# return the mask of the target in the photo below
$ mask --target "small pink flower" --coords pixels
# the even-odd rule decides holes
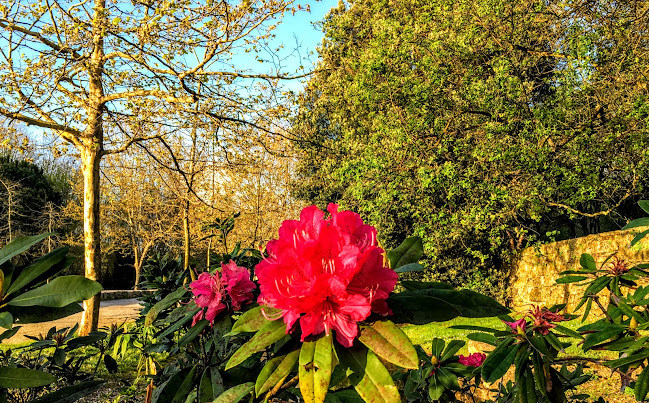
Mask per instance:
[[[459,363],[468,366],[474,367],[478,367],[482,365],[486,358],[486,354],[482,353],[473,353],[468,356],[460,355],[459,358]]]
[[[222,263],[221,280],[225,287],[225,289],[232,302],[232,308],[238,311],[243,303],[254,300],[252,291],[257,287],[250,279],[250,272],[244,267],[240,267],[232,260],[227,264]]]
[[[519,319],[519,320],[512,322],[503,321],[506,325],[510,327],[515,333],[518,333],[519,331],[524,333],[526,329],[526,319],[524,318]]]
[[[197,280],[193,281],[190,285],[196,305],[201,309],[194,315],[192,326],[205,317],[213,326],[215,318],[222,312],[227,309],[226,299],[229,295],[231,308],[235,310],[240,309],[242,304],[253,300],[253,296],[252,292],[256,286],[250,279],[250,275],[247,269],[243,267],[239,267],[231,260],[227,265],[222,263],[222,273],[201,273]]]

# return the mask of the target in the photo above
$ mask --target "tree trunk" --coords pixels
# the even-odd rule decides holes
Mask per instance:
[[[81,143],[78,147],[81,155],[84,190],[84,277],[98,281],[101,270],[99,197],[100,191],[99,183],[100,177],[100,161],[103,155],[103,133],[104,93],[102,80],[104,60],[104,30],[106,26],[105,0],[95,0],[93,9],[92,30],[93,49],[88,70],[88,103],[86,108],[87,118],[87,126],[81,137]],[[78,334],[84,336],[98,328],[100,302],[101,296],[97,295],[83,302],[84,310]]]
[[[196,275],[191,269],[189,265],[190,253],[191,240],[190,239],[190,227],[189,218],[190,208],[190,204],[189,200],[184,201],[183,218],[183,226],[184,248],[183,266],[185,271],[189,271],[190,277],[192,281],[196,280]]]
[[[82,168],[84,187],[84,257],[85,277],[94,280],[98,280],[101,267],[100,238],[99,205],[99,165],[101,157],[101,147],[86,147],[81,150]],[[83,303],[84,311],[79,329],[79,335],[86,335],[92,331],[96,331],[98,327],[100,298],[100,293]]]

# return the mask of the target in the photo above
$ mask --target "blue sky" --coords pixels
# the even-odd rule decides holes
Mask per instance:
[[[294,14],[288,13],[283,18],[274,32],[276,37],[270,42],[269,50],[274,53],[272,57],[269,52],[261,52],[256,56],[267,61],[272,58],[275,65],[281,67],[281,72],[285,74],[292,74],[305,72],[313,69],[317,60],[317,54],[316,49],[323,37],[318,22],[322,20],[331,8],[337,5],[336,0],[324,0],[320,1],[309,0],[300,2],[301,5],[309,4],[310,12],[299,11]],[[234,61],[237,68],[244,68],[246,63],[251,70],[261,73],[268,73],[269,63],[261,63],[254,61],[254,54],[238,55]],[[298,92],[303,88],[305,79],[300,81],[292,81],[284,83],[285,88]],[[280,45],[284,46],[279,52],[275,51]]]

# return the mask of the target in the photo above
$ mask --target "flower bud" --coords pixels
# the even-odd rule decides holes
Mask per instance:
[[[437,357],[436,356],[432,356],[431,359],[431,364],[435,366],[439,363],[439,361]]]
[[[635,317],[631,317],[629,328],[631,330],[635,330],[637,328],[638,324],[637,319],[636,321]]]

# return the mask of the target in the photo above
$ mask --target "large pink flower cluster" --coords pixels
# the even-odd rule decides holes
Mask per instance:
[[[324,213],[313,205],[302,210],[299,221],[289,220],[283,222],[279,231],[279,239],[269,242],[266,249],[268,257],[257,265],[255,272],[259,281],[261,293],[259,300],[261,304],[279,309],[289,332],[299,319],[302,341],[307,336],[335,330],[337,340],[344,346],[350,347],[358,333],[357,322],[365,319],[373,312],[383,315],[392,314],[385,300],[396,284],[398,274],[384,265],[384,250],[378,246],[375,228],[364,224],[359,215],[350,211],[338,212],[337,204],[330,204],[327,209],[331,218],[324,219]]]
[[[215,318],[228,307],[225,303],[229,302],[232,310],[239,310],[244,302],[252,301],[253,297],[252,291],[257,287],[251,280],[249,272],[246,268],[237,266],[233,260],[226,264],[221,263],[222,267],[221,273],[201,273],[197,280],[193,281],[190,285],[196,305],[201,308],[195,316],[194,315],[192,326],[200,320],[204,318],[213,324]]]

